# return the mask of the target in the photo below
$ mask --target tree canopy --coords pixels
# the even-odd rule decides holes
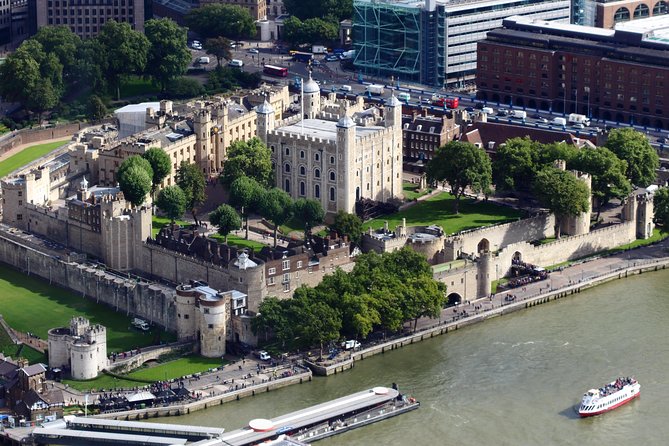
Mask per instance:
[[[569,172],[552,167],[546,167],[536,175],[535,182],[535,192],[537,197],[541,203],[555,214],[556,220],[556,236],[560,238],[560,230],[562,221],[567,217],[575,217],[589,209],[590,199],[589,189],[585,183]]]
[[[257,210],[264,190],[260,184],[255,179],[244,176],[241,176],[233,181],[230,187],[230,204],[236,208],[240,209],[241,213],[245,220],[246,225],[246,239],[248,239],[249,228],[248,225],[248,218],[251,213]]]
[[[186,15],[185,19],[187,26],[205,39],[222,36],[235,40],[246,39],[252,37],[256,31],[254,21],[248,10],[240,6],[234,5],[217,4],[208,4],[199,8],[193,9]]]
[[[270,188],[273,184],[273,172],[271,160],[271,152],[263,142],[256,136],[247,141],[238,140],[234,142],[228,147],[227,154],[227,159],[224,165],[220,178],[221,183],[228,187],[239,177],[245,176],[253,179],[264,188]]]
[[[148,161],[137,155],[133,155],[125,160],[119,167],[117,174],[117,178],[120,188],[124,195],[125,199],[135,206],[139,206],[144,203],[146,196],[151,190],[152,169]]]
[[[172,162],[169,156],[162,148],[156,147],[151,147],[141,156],[148,161],[152,168],[152,193],[154,193],[163,180],[171,173],[172,167]]]
[[[277,234],[278,228],[289,220],[293,214],[293,201],[289,194],[278,188],[273,188],[268,191],[261,194],[259,201],[258,208],[260,214],[274,225],[274,247],[277,247]]]
[[[426,171],[429,181],[446,181],[449,185],[451,194],[455,197],[454,204],[454,211],[457,215],[459,208],[459,201],[469,187],[474,193],[488,193],[492,178],[492,170],[490,158],[484,150],[472,144],[458,141],[452,141],[438,149],[433,159],[428,163]]]
[[[118,89],[122,77],[133,74],[142,74],[146,66],[149,51],[150,43],[146,36],[140,32],[133,30],[129,23],[119,23],[113,20],[109,20],[103,25],[97,38],[100,45],[98,58],[101,68],[112,91]]]
[[[294,214],[297,219],[305,225],[305,239],[308,239],[313,227],[323,222],[325,215],[325,213],[319,200],[300,198],[294,202]]]
[[[217,61],[217,66],[221,66],[221,60],[232,60],[232,54],[231,52],[232,48],[232,44],[230,40],[224,37],[220,36],[218,37],[208,38],[204,44],[204,48],[207,53],[215,57]]]
[[[359,245],[362,235],[362,228],[363,224],[361,219],[357,215],[348,213],[342,210],[340,210],[336,215],[333,222],[330,226],[331,230],[336,232],[340,235],[344,235],[348,236],[349,240],[354,243]]]
[[[359,256],[353,269],[350,273],[339,270],[325,276],[319,285],[314,288],[304,286],[297,289],[293,299],[283,300],[268,298],[261,303],[258,316],[251,324],[255,333],[264,333],[267,338],[272,331],[278,341],[295,343],[299,346],[321,345],[339,339],[365,339],[373,330],[398,331],[405,321],[414,321],[414,328],[418,318],[425,316],[437,317],[445,301],[446,286],[432,278],[431,269],[425,257],[408,248],[391,253],[378,254],[371,252]]]
[[[227,244],[229,233],[240,228],[242,222],[240,216],[234,208],[226,204],[222,204],[209,214],[209,220],[212,225],[217,226],[217,232],[224,237],[225,244]]]
[[[191,54],[187,47],[187,30],[181,27],[169,18],[148,20],[145,24],[145,34],[150,44],[147,58],[146,71],[161,88],[161,92],[165,92],[170,82],[185,73],[191,61]]]
[[[529,188],[536,172],[538,165],[539,144],[527,137],[524,138],[514,138],[507,140],[505,144],[497,149],[495,160],[493,164],[493,179],[497,190],[502,191],[514,191]]]
[[[661,230],[665,233],[669,232],[669,188],[663,187],[658,189],[655,193],[653,198],[654,212],[655,222],[661,225]]]
[[[353,0],[314,0],[307,2],[303,0],[284,0],[283,3],[289,14],[303,20],[311,18],[329,18],[333,21],[338,22],[342,20],[352,18],[353,14]]]
[[[186,207],[186,196],[182,189],[177,185],[168,186],[161,190],[156,201],[156,206],[165,213],[172,223],[184,214]]]
[[[627,166],[626,162],[619,159],[615,154],[605,147],[593,149],[582,149],[578,151],[570,166],[575,168],[580,171],[588,173],[592,176],[592,195],[596,198],[597,206],[597,220],[601,212],[602,206],[606,205],[612,198],[617,198],[621,199],[627,196],[631,191],[631,185],[629,181],[625,176]]]
[[[310,18],[303,21],[293,15],[284,22],[284,39],[289,42],[295,45],[300,45],[316,43],[324,43],[326,44],[337,40],[339,29],[338,22],[325,20],[321,18]]]
[[[196,224],[200,224],[196,214],[196,208],[205,201],[205,192],[206,184],[204,176],[200,168],[195,164],[189,164],[183,161],[177,171],[176,182],[184,192],[186,197],[187,207],[190,211],[193,218]]]
[[[650,144],[645,135],[631,128],[617,128],[610,131],[605,146],[618,156],[622,160],[626,161],[627,165],[626,176],[635,186],[646,187],[653,183],[656,179],[656,171],[659,166],[659,157],[656,151]]]

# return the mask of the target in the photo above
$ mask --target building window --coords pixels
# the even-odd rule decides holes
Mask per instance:
[[[314,171],[314,176],[315,178],[319,178],[321,177],[320,170],[321,169],[316,168]]]
[[[275,283],[275,278],[273,277],[269,277],[268,280],[268,285],[274,285]]]
[[[331,187],[329,191],[329,197],[330,201],[335,201],[336,193],[335,188],[333,187]]]
[[[330,156],[330,164],[334,164],[335,162],[335,158],[334,156]]]
[[[300,181],[300,195],[305,196],[307,192],[306,191],[306,187],[304,183],[304,181]]]
[[[289,173],[291,172],[291,168],[289,163],[286,163],[284,166],[284,168],[285,172]]]
[[[290,150],[287,146],[285,149],[285,155],[288,156],[290,155]]]
[[[290,181],[289,179],[285,179],[284,186],[284,190],[288,193],[290,193]]]
[[[329,173],[329,177],[330,181],[336,181],[336,175],[334,171],[330,171]]]
[[[274,275],[276,272],[276,268],[272,267],[274,268],[269,268],[268,273],[270,275]]]
[[[204,312],[205,314],[209,314],[210,310],[209,312],[209,308],[204,308]]]
[[[316,198],[320,198],[320,185],[316,184],[314,187],[314,197]]]
[[[22,219],[22,214],[17,214],[17,221],[21,221]]]
[[[301,150],[300,153],[300,159],[304,159],[305,157],[305,151]]]
[[[213,324],[208,324],[208,329],[213,329],[214,328]]]
[[[320,155],[319,153],[315,153],[314,156],[314,160],[317,162],[321,161],[320,160]]]
[[[282,269],[285,270],[290,269],[290,260],[283,260],[282,263]]]
[[[299,166],[299,174],[303,176],[306,175],[306,167],[304,165],[300,165],[302,166]]]
[[[297,268],[301,268],[303,263],[302,261],[297,261],[296,269]]]

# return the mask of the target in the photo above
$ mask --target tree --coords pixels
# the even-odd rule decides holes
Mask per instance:
[[[627,162],[627,168],[626,175],[633,185],[645,187],[653,183],[656,179],[656,171],[659,166],[659,157],[656,151],[650,144],[645,135],[631,128],[618,128],[610,131],[605,146],[618,156],[618,158]]]
[[[311,199],[306,199],[302,198],[295,201],[294,208],[294,214],[305,226],[305,239],[308,239],[312,229],[314,226],[323,222],[325,215],[325,213],[319,200]]]
[[[222,184],[228,187],[239,177],[245,176],[253,179],[263,187],[268,188],[273,185],[273,172],[271,158],[271,152],[259,138],[255,137],[247,141],[238,140],[232,143],[229,147],[227,153],[228,158],[224,165],[220,178]]]
[[[149,192],[151,187],[151,175],[144,169],[137,165],[132,165],[119,174],[118,180],[120,188],[123,193],[126,200],[127,200],[135,206],[139,206],[143,204],[146,196]]]
[[[274,225],[274,247],[277,247],[277,235],[278,227],[287,222],[293,214],[293,201],[289,194],[278,188],[273,188],[265,193],[262,193],[258,205],[260,214]]]
[[[145,170],[151,179],[153,175],[153,171],[150,163],[140,155],[132,155],[124,160],[119,167],[116,173],[117,180],[124,175],[126,170],[128,170],[130,167],[137,166]]]
[[[492,172],[490,159],[484,150],[472,144],[458,141],[452,141],[438,149],[434,157],[427,165],[427,175],[429,181],[444,181],[449,184],[451,193],[455,198],[454,211],[457,215],[459,211],[459,201],[467,188],[476,193],[487,192],[491,184]]]
[[[539,164],[542,166],[552,166],[556,160],[564,160],[568,165],[576,155],[578,149],[572,144],[567,144],[564,142],[555,142],[557,143],[545,144],[538,144],[537,146],[539,150]]]
[[[120,84],[122,77],[133,74],[143,74],[147,61],[150,43],[146,36],[140,32],[133,30],[129,23],[120,23],[110,20],[105,23],[96,39],[100,42],[98,59],[109,86],[120,96]]]
[[[312,43],[328,43],[336,40],[338,33],[338,22],[328,21],[321,18],[309,18],[303,21],[296,17],[291,15],[284,23],[284,39],[289,42],[295,45],[302,45]]]
[[[196,208],[205,201],[205,192],[206,184],[204,176],[200,168],[194,164],[189,164],[183,161],[177,171],[176,182],[184,192],[186,196],[187,207],[190,211],[195,223],[199,225],[199,221],[196,214]]]
[[[79,36],[75,34],[66,26],[48,26],[39,28],[37,34],[32,38],[41,44],[45,53],[55,55],[63,67],[63,77],[70,83],[76,75],[76,64],[79,48],[82,42]]]
[[[156,201],[157,207],[165,213],[172,223],[178,218],[179,218],[184,214],[186,207],[186,196],[183,191],[177,184],[173,186],[168,186],[161,190]]]
[[[342,322],[341,316],[338,311],[325,303],[319,301],[315,295],[318,292],[313,288],[308,288],[303,286],[296,290],[293,297],[295,313],[296,317],[293,319],[296,324],[298,333],[302,341],[308,345],[320,344],[320,355],[322,358],[323,352],[323,345],[328,342],[338,340]]]
[[[572,162],[572,166],[577,170],[588,173],[592,176],[592,195],[596,198],[597,206],[597,215],[596,219],[599,220],[602,207],[608,203],[612,198],[617,198],[621,199],[627,196],[631,191],[631,185],[629,181],[625,176],[627,166],[626,162],[619,159],[615,154],[605,147],[602,147],[590,150],[584,148],[577,152],[576,156]]]
[[[350,241],[356,244],[359,244],[362,236],[362,221],[357,215],[348,213],[342,210],[340,210],[335,217],[332,225],[330,225],[330,229],[336,232],[340,235],[344,235],[348,236]]]
[[[516,191],[521,188],[529,188],[538,168],[538,150],[536,142],[532,141],[528,136],[524,138],[514,138],[507,140],[505,144],[497,149],[495,160],[492,167],[493,179],[495,186],[498,191]]]
[[[263,192],[263,189],[258,182],[251,178],[243,176],[233,181],[230,187],[230,204],[236,208],[240,209],[241,213],[245,220],[246,232],[245,238],[248,239],[249,228],[248,221],[249,216],[258,206],[260,198]]]
[[[231,41],[225,37],[219,36],[220,37],[210,38],[205,41],[204,48],[208,54],[216,57],[217,62],[217,66],[221,66],[221,59],[232,60],[231,45]]]
[[[100,121],[106,116],[108,112],[106,107],[103,101],[99,96],[95,95],[91,95],[88,102],[88,107],[87,112],[88,116],[91,121]]]
[[[283,0],[284,6],[290,15],[297,17],[302,20],[318,17],[322,18],[329,17],[338,22],[342,20],[352,18],[353,14],[353,0],[318,0],[306,2],[303,0]]]
[[[669,232],[669,188],[663,187],[657,190],[654,195],[653,199],[655,222],[661,224],[661,231],[665,233]]]
[[[171,19],[165,18],[161,19],[152,19],[145,22],[145,34],[150,44],[147,57],[146,72],[161,86],[161,92],[165,92],[170,82],[185,73],[191,61],[191,54],[187,46],[187,30],[181,27]]]
[[[288,307],[291,301],[285,300],[280,300],[275,297],[268,297],[260,303],[257,315],[251,321],[251,327],[255,335],[259,335],[263,331],[265,341],[269,339],[271,332],[284,344],[294,338],[294,332],[288,318]]]
[[[563,219],[570,216],[575,217],[589,209],[589,205],[590,199],[589,190],[585,183],[577,178],[569,172],[550,167],[546,167],[537,174],[534,187],[537,197],[541,203],[555,214],[556,222],[556,236],[560,239],[560,230]]]
[[[188,27],[205,39],[222,36],[236,40],[251,38],[255,35],[256,30],[254,21],[247,9],[237,5],[207,4],[205,6],[192,10],[186,15],[185,20]]]
[[[171,172],[172,166],[172,162],[168,154],[161,148],[155,147],[151,147],[141,156],[148,161],[152,168],[152,188],[151,193],[154,194],[158,187],[162,182]]]
[[[404,319],[413,319],[414,323],[413,330],[415,332],[417,326],[417,322],[420,317],[428,317],[435,318],[439,316],[445,300],[445,286],[441,283],[434,280],[430,277],[423,276],[419,276],[410,279],[404,288],[403,305]]]
[[[209,220],[211,224],[218,227],[218,233],[224,237],[225,244],[227,244],[229,233],[240,228],[242,223],[239,215],[234,208],[226,204],[222,204],[209,214]]]

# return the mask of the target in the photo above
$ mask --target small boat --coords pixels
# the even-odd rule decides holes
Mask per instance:
[[[640,396],[640,384],[633,378],[627,377],[625,378],[620,378],[598,389],[589,389],[583,396],[578,412],[581,417],[586,417],[598,415],[612,410],[625,404]]]

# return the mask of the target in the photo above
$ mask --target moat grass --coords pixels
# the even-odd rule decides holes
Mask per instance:
[[[443,192],[418,203],[411,207],[402,211],[367,221],[364,225],[365,230],[370,227],[377,229],[383,228],[384,222],[388,220],[388,225],[391,230],[402,223],[404,217],[408,226],[421,226],[438,225],[442,227],[447,235],[465,230],[518,220],[523,214],[514,209],[489,202],[483,202],[468,198],[460,199],[459,214],[454,214],[454,197],[449,193]]]
[[[145,95],[157,95],[160,91],[159,87],[154,84],[150,79],[146,79],[136,76],[127,76],[122,81],[120,87],[120,94],[121,98],[130,98]]]
[[[109,307],[59,287],[51,285],[35,276],[29,276],[5,266],[0,266],[0,311],[6,321],[12,328],[25,332],[29,331],[35,333],[43,339],[47,339],[47,330],[56,327],[69,326],[70,319],[74,316],[84,316],[94,323],[99,323],[107,327],[107,343],[108,351],[123,351],[155,344],[161,341],[174,341],[175,335],[154,327],[150,332],[143,332],[130,327],[131,317],[115,311]]]
[[[82,391],[118,388],[131,388],[139,386],[144,386],[151,382],[162,380],[168,380],[207,371],[214,368],[218,368],[227,363],[219,358],[207,358],[199,356],[191,355],[164,363],[149,367],[144,367],[125,375],[117,377],[111,375],[103,374],[96,378],[91,380],[82,381],[70,380],[63,380],[63,382],[75,389]]]
[[[266,244],[261,243],[254,240],[247,240],[242,237],[232,234],[228,234],[228,245],[243,248],[251,248],[257,252],[265,246],[270,243],[272,239],[268,237],[268,243]],[[165,217],[153,216],[152,227],[152,236],[155,237],[162,228],[170,224],[170,219]],[[187,227],[192,224],[184,220],[176,220],[175,223],[183,227]],[[209,237],[217,240],[222,244],[224,241],[224,237],[217,234],[214,234]]]
[[[0,177],[4,177],[15,170],[45,155],[63,145],[68,143],[65,141],[56,141],[37,145],[25,148],[20,152],[0,162]]]

